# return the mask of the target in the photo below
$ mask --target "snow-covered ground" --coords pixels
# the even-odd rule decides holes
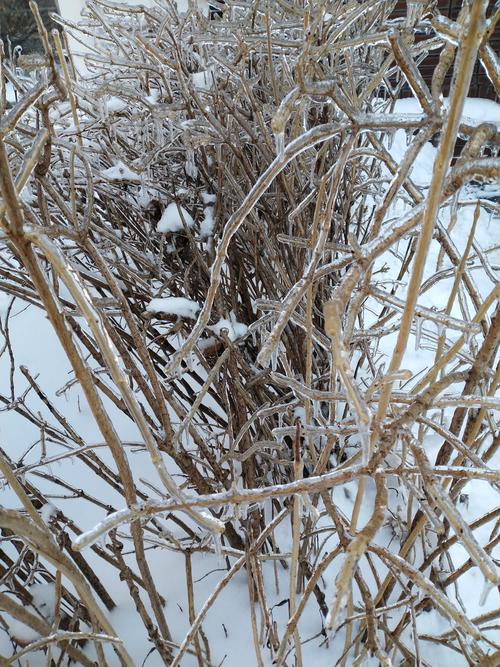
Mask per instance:
[[[40,515],[47,522],[59,508],[83,530],[89,530],[107,515],[108,508],[121,509],[124,498],[75,457],[43,462],[66,452],[66,447],[42,435],[39,428],[12,409],[0,411],[0,445],[49,500]],[[79,386],[73,382],[71,367],[44,313],[35,307],[16,299],[9,321],[13,358],[6,352],[0,358],[0,395],[9,396],[14,385],[13,404],[28,388],[28,382],[20,367],[27,367],[51,402],[85,442],[93,445],[104,463],[114,470],[114,462],[102,439]],[[238,571],[207,614],[203,627],[210,644],[213,664],[228,667],[252,667],[257,663],[252,639],[248,584],[245,569]],[[107,616],[137,666],[154,667],[159,664],[135,609],[126,586],[114,568],[87,548],[83,553],[117,605]],[[148,543],[148,560],[159,593],[166,599],[166,617],[175,640],[182,640],[189,628],[184,555],[170,548],[166,539]],[[333,638],[323,636],[324,621],[312,596],[299,624],[303,645],[303,665],[319,667],[333,667],[343,654],[345,634],[342,627]],[[499,213],[483,205],[479,214],[475,239],[488,260],[490,274],[479,267],[471,272],[481,298],[488,296],[500,276]],[[103,396],[141,490],[151,496],[151,488],[158,483],[157,474],[145,452],[137,426]],[[477,567],[472,567],[446,590],[449,598],[471,618],[500,608],[500,593],[495,587],[482,604],[484,580]],[[418,299],[419,306],[438,311],[446,307],[454,278],[448,258],[440,258],[440,245],[433,240],[424,273],[425,290]],[[412,342],[401,366],[418,379],[434,365],[435,341],[443,330],[425,314],[415,322]],[[192,555],[195,602],[199,610],[227,572],[225,559],[209,551]],[[270,614],[282,632],[288,618],[289,572],[268,561],[263,567]],[[464,487],[460,510],[468,524],[498,504],[498,489],[483,481],[471,481]],[[376,538],[376,544],[398,546],[406,528],[405,488],[390,487],[390,517]],[[472,186],[461,191],[461,208],[449,236],[459,256],[463,253],[473,221],[476,202],[484,191]],[[201,305],[184,297],[160,295],[145,308],[152,317],[165,315],[194,321]],[[463,667],[467,660],[446,646],[420,640],[420,658],[437,667]],[[472,125],[487,121],[500,124],[500,105],[487,100],[467,99],[462,119]],[[155,231],[169,234],[196,225],[187,209],[172,202],[167,205]],[[432,177],[436,148],[430,142],[424,145],[411,171],[412,180],[425,191]],[[453,629],[435,609],[418,614],[416,621],[417,633],[437,635]],[[396,279],[402,260],[391,251],[378,259],[372,274],[381,276],[377,288]],[[340,513],[351,519],[358,482],[351,482],[335,488],[332,497]],[[215,336],[227,329],[229,341],[236,342],[249,331],[233,314],[208,327]],[[53,606],[54,586],[36,581],[30,589],[42,614]],[[105,179],[140,183],[140,175],[118,162],[99,174]],[[329,536],[319,551],[318,559],[332,551],[338,543],[328,517],[322,516],[313,529]],[[33,390],[18,405],[26,405],[47,424],[53,423],[53,416]],[[387,146],[395,162],[400,163],[407,149],[407,133],[398,129]],[[207,195],[200,235],[203,241],[211,236],[214,226],[212,195]],[[329,604],[342,560],[335,558],[324,574],[323,584]],[[373,510],[374,488],[372,480],[367,480],[367,491],[357,526],[363,527]],[[378,352],[384,360],[390,359],[397,337],[397,330],[382,336]],[[433,461],[444,439],[429,430],[425,440],[427,456]],[[82,8],[77,0],[60,0],[62,15],[76,21]],[[27,641],[34,637],[33,632],[5,615],[5,620],[15,637]],[[275,530],[281,548],[291,547],[291,526],[288,518]],[[422,111],[415,100],[398,100],[394,111],[410,115]],[[408,209],[401,197],[389,210],[384,223],[388,226]],[[469,554],[458,544],[449,551],[455,569],[468,560]],[[487,544],[494,530],[494,520],[474,531],[479,544]],[[2,490],[1,505],[19,509],[19,502],[7,485]],[[22,667],[46,666],[46,656],[40,651],[21,663]],[[372,296],[366,307],[365,328],[370,326],[370,312],[378,313],[382,305]],[[0,655],[10,655],[13,648],[6,632],[0,633]],[[439,224],[447,230],[453,213],[451,204],[441,210]],[[0,317],[3,322],[12,300],[0,292]],[[119,98],[109,98],[108,112],[123,111]],[[196,657],[188,654],[182,661],[182,667],[197,666]],[[109,648],[105,648],[110,667],[121,664]],[[403,280],[394,297],[405,299],[407,284]],[[387,618],[395,627],[402,613],[395,609]],[[363,574],[370,585],[374,583],[373,573],[364,565]],[[378,660],[366,656],[364,667],[376,667]],[[459,331],[447,329],[447,340],[458,339]],[[100,505],[78,496],[80,490],[99,501]],[[450,314],[460,320],[462,314],[456,303]],[[492,469],[500,469],[499,454],[489,464]],[[266,650],[262,652],[265,667],[273,665]],[[500,549],[497,545],[490,555],[499,560]],[[105,550],[110,538],[104,536],[99,544]],[[416,561],[416,551],[408,554],[408,562]],[[443,273],[438,281],[431,281],[438,270]],[[203,368],[197,367],[202,379],[207,376]],[[200,78],[199,84],[207,84],[204,72]],[[13,100],[13,91],[9,86],[8,97]],[[174,476],[178,471],[172,465],[170,471]],[[389,181],[389,170],[382,175]],[[491,638],[499,631],[493,627]]]
[[[69,365],[43,312],[16,299],[10,321],[10,333],[15,355],[15,395],[20,397],[28,386],[19,369],[20,365],[28,367],[50,399],[86,442],[96,444],[100,437],[80,389],[75,385],[59,391],[72,377]],[[214,664],[223,663],[229,667],[253,667],[255,660],[251,639],[247,583],[243,570],[235,576],[208,614],[204,626],[212,648]],[[137,664],[155,665],[155,656],[147,658],[149,648],[144,629],[136,624],[136,614],[125,586],[119,581],[115,571],[87,549],[84,553],[106,584],[117,606],[108,617]],[[184,556],[164,548],[157,548],[148,553],[158,590],[167,600],[167,618],[174,635],[181,638],[188,629],[186,587],[184,579]],[[40,460],[40,431],[13,411],[0,413],[0,445],[11,457],[27,466]],[[73,458],[37,466],[27,472],[28,476],[44,471],[116,508],[122,507],[123,500],[86,467]],[[300,623],[301,636],[317,638],[303,645],[304,664],[320,667],[331,667],[342,652],[343,632],[338,632],[332,642],[318,637],[323,625],[316,606],[311,601]],[[470,618],[498,608],[500,601],[498,589],[492,590],[485,604],[479,605],[484,583],[477,568],[472,568],[460,578],[457,590],[449,586],[448,595],[464,606]],[[75,501],[70,491],[67,498],[61,497],[61,490],[48,480],[36,478],[36,483],[55,508],[60,508],[83,529],[89,529],[103,517],[103,510],[84,500]],[[140,441],[137,427],[104,399],[122,439],[126,444],[130,461],[140,477],[154,483],[157,477],[144,453],[131,444]],[[193,554],[196,605],[201,606],[225,572],[224,565],[214,554]],[[408,350],[402,367],[417,375],[433,366],[433,356],[426,341],[438,333],[435,324],[424,320],[413,347]],[[469,522],[482,515],[485,507],[494,507],[498,501],[497,490],[484,481],[468,482],[464,490],[468,500],[460,510]],[[498,244],[499,218],[483,208],[479,219],[477,237],[497,277],[500,269],[500,252],[498,248],[489,253],[488,248]],[[285,606],[278,606],[288,595],[287,572],[280,572],[278,591],[272,583],[274,572],[272,563],[263,568],[269,583],[271,614],[279,622],[288,618]],[[470,198],[470,205],[462,207],[451,237],[459,253],[464,248],[472,221],[477,192],[470,190],[463,195]],[[422,659],[440,667],[465,665],[456,653],[446,648],[422,641],[420,647]],[[156,299],[149,309],[172,314],[194,318],[198,305],[187,300]],[[446,306],[452,277],[438,282],[421,296],[418,304],[439,309]],[[422,186],[429,182],[435,151],[430,143],[422,149],[414,169],[414,180]],[[420,633],[440,634],[450,629],[437,611],[431,611],[418,615],[417,626]],[[352,512],[357,483],[352,482],[334,490],[334,501],[348,518]],[[10,390],[10,362],[5,353],[0,360],[0,390],[6,396]],[[475,101],[466,107],[498,119],[499,106]],[[481,295],[485,297],[492,287],[491,278],[479,270],[473,275]],[[396,160],[400,160],[406,147],[405,134],[397,132],[390,151]],[[434,241],[426,267],[424,280],[434,275],[440,246]],[[436,434],[426,436],[427,455],[433,460],[442,439]],[[44,405],[31,392],[29,399],[30,407],[50,422],[51,417]],[[339,564],[338,558],[329,568],[324,577],[327,593],[332,590]],[[462,547],[454,546],[450,555],[456,568],[469,557]],[[395,264],[389,255],[380,258],[375,269],[386,266],[385,279],[395,277],[391,268]],[[382,338],[380,352],[388,356],[394,347],[396,332]],[[399,540],[389,525],[376,538],[380,545]],[[2,505],[17,508],[18,501],[6,486],[2,492]],[[483,544],[488,541],[493,525],[487,524],[476,531],[476,538]],[[369,488],[360,524],[370,515],[373,489]],[[11,645],[3,632],[0,636],[0,654],[9,655]],[[287,520],[278,530],[282,544],[289,540],[290,527]],[[231,340],[239,334],[230,321],[220,323],[212,329],[229,328]],[[29,658],[30,667],[46,664],[43,654],[39,653]],[[0,316],[4,318],[10,299],[2,294],[0,304]],[[404,506],[400,490],[394,490],[392,507]],[[14,622],[12,627],[16,635],[30,637],[30,632]],[[104,447],[97,450],[106,464],[113,468],[113,462]],[[47,453],[50,457],[65,450],[51,442]],[[449,221],[448,207],[439,221],[446,227]],[[196,664],[194,657],[186,657],[182,664],[188,667]],[[48,596],[51,590],[40,592],[40,583],[32,592]],[[324,547],[324,554],[335,546],[331,539]],[[117,659],[109,652],[110,665],[118,665]],[[397,298],[404,298],[405,285],[401,285]],[[500,460],[498,456],[490,465],[499,469]],[[329,522],[322,518],[317,526],[319,530]],[[498,546],[491,556],[500,557]],[[367,659],[365,665],[378,664]]]

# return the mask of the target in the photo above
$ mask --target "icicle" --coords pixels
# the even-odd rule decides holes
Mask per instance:
[[[358,432],[359,434],[362,453],[362,457],[363,465],[367,465],[368,463],[370,452],[370,430],[368,424],[360,423],[358,425]]]
[[[423,318],[417,317],[415,319],[415,350],[418,350],[420,346],[422,330],[423,322]]]
[[[480,606],[484,606],[491,591],[495,586],[493,583],[485,579],[484,582],[483,589],[479,600],[479,604]]]
[[[318,509],[312,504],[309,494],[302,494],[302,514],[303,518],[307,518],[309,516],[314,526],[320,518],[320,513]]]
[[[268,525],[272,520],[272,502],[270,498],[263,503],[263,513],[264,521],[265,525]]]
[[[224,567],[224,563],[222,547],[221,534],[216,532],[212,533],[214,545],[214,549],[218,564],[219,567]]]
[[[278,350],[276,345],[271,355],[271,368],[273,372],[276,372],[277,368],[278,360]]]
[[[195,158],[194,151],[188,150],[186,154],[186,158],[185,169],[187,175],[194,179],[197,177],[198,171],[195,162]]]
[[[281,132],[275,133],[274,137],[275,137],[276,150],[277,154],[277,155],[280,160],[283,159],[284,153],[284,133],[283,131]]]
[[[407,4],[407,11],[406,24],[409,29],[416,25],[420,19],[422,15],[423,5],[421,0],[416,1],[409,0]]]
[[[463,331],[464,340],[465,346],[469,346],[473,337],[474,337],[475,333],[473,332],[468,328]]]

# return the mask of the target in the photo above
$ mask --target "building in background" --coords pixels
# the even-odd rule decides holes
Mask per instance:
[[[483,98],[487,98],[498,101],[495,89],[484,69],[478,61],[475,66],[468,96]],[[433,73],[439,59],[439,49],[430,52],[420,64],[419,68],[426,82],[430,85]],[[442,14],[456,20],[463,5],[463,0],[436,0],[435,4]],[[490,47],[498,54],[500,50],[500,22],[498,22],[493,33],[489,39]],[[394,16],[406,16],[408,4],[406,0],[398,0],[395,7]],[[452,78],[453,68],[450,68],[445,79],[443,90],[444,94],[448,94]],[[492,16],[498,3],[491,2],[488,9],[488,15]],[[402,91],[404,96],[411,96],[411,90],[406,83]],[[422,34],[421,39],[429,37]]]
[[[21,47],[24,54],[34,53],[40,50],[41,46],[35,21],[29,6],[29,0],[2,0],[0,4],[0,35],[7,53],[11,52],[17,47]],[[58,11],[57,0],[38,0],[39,10],[46,26],[49,30],[56,27],[49,17],[50,13]]]

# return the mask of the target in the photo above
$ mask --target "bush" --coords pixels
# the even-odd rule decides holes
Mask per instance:
[[[181,665],[216,665],[228,653],[228,664],[437,664],[495,664],[498,648],[491,625],[498,615],[496,486],[498,482],[498,281],[489,221],[499,208],[484,196],[500,173],[498,119],[495,104],[465,100],[477,58],[498,84],[498,61],[486,42],[499,13],[486,21],[487,1],[465,4],[456,23],[439,16],[432,2],[408,2],[406,17],[394,19],[394,2],[221,3],[209,14],[193,6],[181,15],[172,6],[136,9],[100,0],[90,3],[79,31],[87,52],[75,62],[86,74],[74,80],[74,62],[55,33],[53,48],[45,35],[46,73],[26,87],[6,61],[2,73],[24,96],[0,124],[1,290],[12,297],[2,321],[4,362],[10,379],[2,401],[9,419],[29,420],[39,435],[34,451],[5,444],[0,467],[20,509],[0,509],[4,537],[1,607],[37,632],[24,643],[7,619],[9,637],[38,650],[42,634],[57,665],[58,651],[83,664],[145,664]],[[57,336],[72,375],[61,391],[48,393],[29,367],[16,368],[13,313],[19,301],[42,309]],[[226,570],[202,606],[196,599],[205,588],[194,580],[213,566]],[[436,48],[441,54],[430,84],[418,73],[419,60]],[[233,618],[226,595],[238,596],[240,581],[247,583],[247,609]],[[28,583],[55,582],[46,614]],[[77,415],[80,402],[97,425],[102,441],[96,444],[90,426]],[[209,617],[232,630],[225,649]],[[184,584],[164,579],[165,565],[183,572]],[[455,68],[449,99],[440,95],[444,76]],[[57,461],[71,472],[63,480],[49,467]],[[254,646],[255,656],[244,658],[237,640]],[[113,608],[136,608],[125,623]],[[478,580],[487,608],[479,614]],[[142,623],[144,638],[130,641]],[[28,601],[42,616],[22,609]],[[407,83],[413,97],[400,99]]]

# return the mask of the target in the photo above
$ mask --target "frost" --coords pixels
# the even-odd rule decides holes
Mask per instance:
[[[178,232],[184,230],[183,219],[186,227],[191,227],[194,225],[194,221],[190,214],[181,206],[174,202],[172,202],[165,209],[157,226],[157,231],[162,233],[169,232]]]
[[[101,175],[108,180],[119,181],[124,180],[122,181],[140,182],[140,175],[133,171],[126,165],[121,161],[119,161],[109,168],[101,172]]]
[[[197,303],[189,299],[182,297],[166,297],[162,298],[153,298],[145,309],[149,312],[156,313],[163,313],[173,315],[177,315],[178,317],[190,319],[196,319],[197,313],[201,307]]]
[[[222,318],[214,325],[207,327],[220,337],[221,332],[225,329],[228,331],[228,336],[230,341],[234,341],[242,337],[247,333],[248,329],[247,325],[237,322],[233,313],[230,313],[230,320]]]
[[[200,226],[200,236],[203,241],[211,236],[212,236],[215,222],[214,219],[214,210],[212,206],[209,206],[204,209],[204,218]]]

